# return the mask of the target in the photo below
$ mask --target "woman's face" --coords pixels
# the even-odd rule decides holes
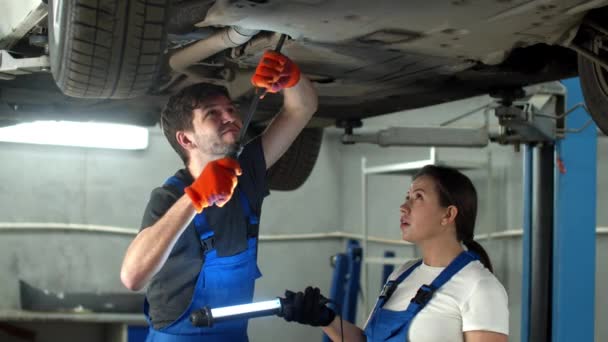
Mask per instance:
[[[421,176],[413,181],[406,195],[405,201],[400,207],[400,225],[403,240],[413,243],[417,243],[423,241],[431,239],[439,234],[445,233],[447,227],[441,223],[446,218],[447,208],[440,206],[439,198],[433,178],[426,176]]]

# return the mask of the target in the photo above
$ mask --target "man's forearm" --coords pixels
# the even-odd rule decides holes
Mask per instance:
[[[310,80],[306,77],[302,76],[299,82],[294,87],[285,89],[283,90],[284,94],[284,100],[283,107],[285,112],[289,115],[303,116],[301,117],[307,122],[317,110],[318,104],[318,98],[316,90]]]
[[[311,83],[306,77],[302,77],[296,86],[284,90],[284,103],[281,110],[268,126],[262,137],[262,142],[267,168],[269,168],[283,155],[309,121],[317,109],[318,102],[316,91]]]
[[[121,275],[121,280],[125,286],[131,290],[138,290],[144,287],[152,277],[163,266],[176,242],[193,218],[196,213],[188,196],[184,195],[153,225],[140,231],[128,248],[122,264]]]

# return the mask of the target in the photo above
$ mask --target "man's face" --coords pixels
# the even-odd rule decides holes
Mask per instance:
[[[193,110],[193,126],[194,132],[193,139],[196,143],[200,151],[209,155],[219,155],[223,156],[235,150],[237,146],[240,130],[242,126],[241,120],[233,103],[225,96],[218,95],[210,98],[202,103],[200,107]]]

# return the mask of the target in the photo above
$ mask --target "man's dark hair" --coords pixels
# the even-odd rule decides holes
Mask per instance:
[[[226,88],[221,86],[210,84],[200,83],[189,86],[183,89],[176,94],[170,97],[160,116],[160,122],[161,128],[166,138],[185,164],[188,162],[188,157],[185,151],[177,141],[176,136],[176,131],[193,130],[193,110],[200,107],[204,101],[211,97],[218,96],[223,96],[230,98],[229,94]]]

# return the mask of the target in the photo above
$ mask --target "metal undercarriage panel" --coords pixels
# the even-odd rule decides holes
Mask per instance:
[[[498,64],[504,60],[511,49],[540,43],[567,45],[587,10],[607,5],[608,1],[554,0],[484,1],[455,0],[450,2],[419,0],[412,1],[390,0],[364,1],[341,0],[283,0],[279,1],[241,0],[218,0],[209,10],[205,19],[198,26],[237,26],[274,32],[286,33],[298,41],[347,45],[361,45],[373,51],[389,49],[432,56],[440,56],[465,60],[471,59],[488,64]]]
[[[589,9],[606,5],[608,1],[550,0],[480,2],[460,1],[443,2],[431,1],[340,1],[336,0],[238,1],[218,0],[209,10],[205,19],[198,26],[235,26],[289,34],[293,39],[286,44],[283,51],[298,63],[303,71],[316,82],[321,99],[318,116],[337,118],[364,117],[440,103],[487,92],[494,88],[523,86],[533,83],[575,76],[574,56],[566,47],[574,36],[581,20]],[[273,47],[272,41],[262,45],[254,39],[232,61],[243,67],[254,68],[264,50]],[[270,109],[278,104],[270,100],[261,106]],[[519,55],[519,60],[513,58],[516,51],[530,51]],[[242,94],[244,89],[236,89],[235,93]]]
[[[226,26],[237,26],[264,31],[246,44],[222,53],[217,72],[226,66],[234,69],[239,76],[228,84],[238,104],[248,104],[251,94],[250,75],[265,49],[273,48],[278,35],[271,32],[288,33],[293,38],[284,45],[283,52],[298,63],[304,73],[314,81],[320,97],[319,111],[314,117],[329,125],[335,119],[361,118],[442,103],[489,92],[494,89],[517,87],[576,76],[576,54],[566,47],[576,33],[578,25],[588,10],[608,5],[608,0],[522,0],[484,1],[453,0],[448,2],[381,0],[373,1],[331,0],[217,0],[197,25],[213,30]],[[12,81],[0,81],[0,125],[13,121],[47,116],[92,119],[150,124],[157,121],[159,112],[170,93],[160,90],[147,97],[121,101],[79,100],[68,98],[60,93],[49,74],[23,75]],[[263,123],[275,113],[281,101],[280,95],[269,95],[261,103],[254,122]],[[202,61],[201,68],[217,68],[209,61]]]

